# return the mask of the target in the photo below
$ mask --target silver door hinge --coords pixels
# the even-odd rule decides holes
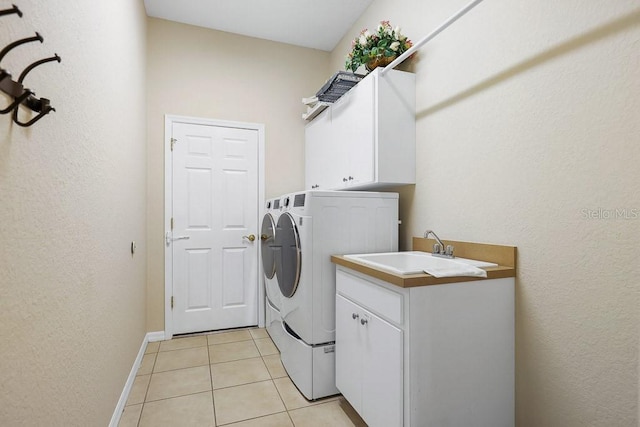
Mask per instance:
[[[175,308],[174,307],[174,298],[175,297],[171,296],[171,309]]]
[[[172,152],[174,148],[174,145],[178,142],[177,139],[173,138],[171,138],[170,141],[170,147]]]

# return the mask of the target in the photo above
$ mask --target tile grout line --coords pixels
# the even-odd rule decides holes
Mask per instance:
[[[157,353],[169,353],[177,351],[186,350],[188,350],[196,348],[208,347],[208,343],[207,345],[201,346],[195,346],[182,348],[172,349],[160,351]]]
[[[143,400],[142,405],[136,426],[139,426],[140,423],[142,418],[142,414],[144,410],[147,399],[148,392],[150,387],[151,381],[152,380],[155,368],[155,365],[157,361],[158,352],[155,352],[154,360],[153,364],[149,378],[149,381],[146,388],[145,393]],[[158,344],[158,351],[160,346]],[[138,367],[139,371],[140,367]]]
[[[263,363],[267,369],[267,373],[268,372],[274,387],[276,390],[285,410],[284,413],[286,413],[288,418],[291,422],[291,424],[295,426],[283,397],[280,391],[275,383],[275,379],[269,370],[266,365],[266,363],[264,360],[265,355],[263,355],[255,341],[255,337],[251,336],[254,338],[254,344],[257,347]],[[271,341],[272,341],[270,336],[268,336]],[[278,355],[280,354],[278,350]]]
[[[286,411],[278,412],[271,414],[253,417],[238,421],[234,421],[224,424],[220,425],[216,425],[216,427],[220,427],[227,426],[254,420],[259,420],[259,419],[279,414],[286,413],[288,412],[285,410]]]
[[[136,427],[139,427],[142,417],[142,413],[143,413],[147,397],[148,392],[155,367],[155,366],[157,359],[158,352],[153,352],[147,354],[154,354],[154,360],[149,377],[149,383],[148,383],[146,388],[144,397],[141,406],[140,411],[137,422],[136,423]],[[159,351],[160,344],[159,346],[158,344],[158,351]],[[138,367],[138,372],[140,368],[141,367]],[[147,355],[146,353],[145,356]]]
[[[215,407],[214,394],[213,381],[211,365],[209,342],[208,337],[206,338],[207,344],[207,355],[209,371],[209,376],[211,388],[211,392],[213,416],[214,426],[218,426]]]
[[[165,401],[183,397],[192,396],[209,392],[211,390],[205,390],[203,391],[189,392],[189,393],[173,396],[164,397],[160,399],[152,400],[145,403],[153,403]]]
[[[209,365],[212,363],[206,363],[208,364],[196,365],[192,366],[175,368],[162,371],[159,371],[153,373],[155,374],[160,374],[177,371],[179,370],[195,368],[200,367],[207,365]]]
[[[288,415],[289,410],[287,407],[286,402],[285,402],[279,389],[276,385],[274,379],[270,379],[273,383],[274,387],[275,387],[279,397],[281,400],[285,409],[285,413],[286,411]]]
[[[250,338],[245,340],[233,341],[232,342],[213,344],[214,345],[227,344],[231,343],[240,342],[251,341],[254,345],[258,353],[258,357],[252,357],[241,359],[236,359],[228,361],[215,363],[216,364],[231,363],[236,362],[240,360],[257,359],[259,358],[263,364],[263,365],[269,374],[270,379],[259,381],[253,381],[248,383],[235,385],[221,388],[218,390],[222,390],[239,386],[253,384],[258,384],[256,383],[271,381],[282,402],[286,413],[286,406],[278,392],[272,377],[268,369],[261,353],[255,341],[255,338],[251,332],[249,331]],[[244,420],[240,420],[243,422],[250,420],[262,418],[263,416],[251,418]],[[221,426],[226,425],[232,424],[240,421],[235,421],[231,423],[222,424]],[[210,363],[209,365],[210,371],[214,363]],[[216,426],[218,426],[217,419],[216,420]],[[215,411],[215,403],[214,405],[214,413]],[[212,387],[213,390],[213,384]]]
[[[285,410],[274,414],[285,412],[291,423],[294,424],[285,402],[279,390],[275,384],[275,379],[273,375],[269,370],[265,358],[269,356],[280,356],[279,352],[271,354],[262,354],[256,340],[263,342],[266,338],[271,338],[267,335],[266,337],[256,337],[249,331],[250,338],[220,343],[210,344],[208,336],[213,334],[205,334],[207,351],[207,362],[209,374],[210,390],[212,399],[213,413],[215,426],[219,425],[217,422],[214,398],[214,380],[212,376],[211,345],[219,345],[228,344],[246,341],[252,341],[255,347],[258,351],[258,356],[269,375],[268,379],[261,381],[253,381],[246,384],[252,384],[270,380],[275,389]],[[155,371],[160,353],[166,353],[183,350],[201,348],[203,345],[196,345],[189,347],[165,350],[161,351],[161,344],[155,352],[147,353],[154,356],[154,360],[152,366],[149,381],[145,390],[145,395],[141,407],[140,413],[136,425],[139,427],[142,419],[142,413],[146,405],[152,378],[155,375],[187,368],[177,368],[159,372]],[[173,397],[167,397],[165,398],[152,401],[158,402],[175,398]],[[235,360],[217,363],[228,363],[240,360],[251,359],[249,358]],[[189,393],[183,396],[193,395],[202,393],[201,391],[194,393]],[[189,368],[201,367],[205,365],[189,366]],[[254,417],[257,419],[262,417]]]
[[[154,375],[180,370],[205,366],[206,365],[200,365],[187,368],[178,368],[170,370],[157,372],[155,370],[158,357],[161,352],[159,345],[157,353],[156,351],[152,369],[146,391],[139,418],[136,426],[139,427],[142,417],[142,413],[146,404],[153,402],[159,402],[172,399],[179,397],[189,396],[203,393],[208,391],[201,392],[189,393],[178,396],[173,396],[151,401],[147,401],[148,393],[150,388],[151,380]],[[167,352],[198,348],[202,348],[202,346],[194,346],[181,349],[166,350],[162,353],[169,353]],[[212,402],[213,400],[213,388],[210,367],[209,370],[209,381],[211,389]],[[209,359],[208,344],[207,347],[207,359]],[[215,408],[214,406],[213,411],[215,418]]]
[[[280,398],[285,409],[285,414],[286,412],[287,416],[291,422],[291,424],[295,426],[292,419],[285,401],[279,389],[275,383],[275,379],[271,373],[267,368],[269,375],[279,397]],[[264,359],[265,356],[260,353],[263,364],[266,366]],[[255,338],[254,340],[254,346],[255,344]],[[280,355],[279,351],[277,354]]]

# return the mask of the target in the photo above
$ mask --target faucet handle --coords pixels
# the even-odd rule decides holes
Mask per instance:
[[[442,246],[440,244],[436,243],[433,246],[433,251],[431,251],[435,254],[441,254],[442,252]]]
[[[453,255],[454,247],[451,245],[447,245],[444,253],[448,256],[453,257]]]

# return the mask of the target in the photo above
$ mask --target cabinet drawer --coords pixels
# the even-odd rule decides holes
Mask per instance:
[[[336,288],[338,293],[356,302],[379,316],[397,324],[402,324],[403,318],[403,295],[399,293],[394,292],[341,270],[336,270]]]

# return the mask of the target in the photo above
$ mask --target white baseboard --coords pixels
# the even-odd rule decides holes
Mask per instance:
[[[148,342],[153,342],[162,341],[166,339],[165,336],[165,332],[163,331],[157,331],[155,332],[151,332],[147,333],[146,337]]]
[[[139,351],[126,382],[109,424],[109,427],[117,427],[124,409],[134,382],[135,380],[136,374],[142,362],[148,343],[151,342],[161,341],[165,339],[165,335],[164,331],[158,331],[156,332],[150,332],[145,335]]]

